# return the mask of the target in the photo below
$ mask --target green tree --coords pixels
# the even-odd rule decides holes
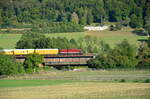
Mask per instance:
[[[77,14],[75,13],[77,12],[73,12],[71,16],[71,22],[75,24],[78,24],[79,23],[79,19]]]
[[[131,16],[130,26],[133,28],[138,28],[142,27],[142,25],[143,21],[142,21],[141,17],[139,17],[134,14],[132,15]]]
[[[146,17],[145,20],[145,23],[146,21],[144,28],[146,32],[148,37],[150,37],[150,17]]]
[[[37,44],[38,41],[37,40],[44,38],[46,38],[45,35],[39,33],[35,33],[30,32],[23,34],[21,38],[16,44],[16,48],[21,49],[32,48],[36,48],[37,46],[36,42]],[[39,46],[40,46],[40,45],[39,44]]]
[[[35,48],[49,48],[49,46],[48,46],[51,40],[49,38],[43,37],[45,38],[40,38],[34,42]]]
[[[0,75],[9,75],[18,74],[18,73],[23,71],[19,68],[21,68],[21,65],[19,65],[16,63],[14,58],[10,56],[2,55],[0,55]]]
[[[43,57],[41,55],[34,53],[35,54],[31,54],[27,56],[24,62],[25,71],[28,73],[37,72],[38,72],[39,65],[42,64],[43,60]]]
[[[93,24],[93,16],[91,10],[87,12],[87,23],[89,26],[92,22]]]
[[[107,48],[106,44],[105,46],[101,46],[101,47],[105,47],[103,48],[101,48],[102,50],[101,54],[100,52],[99,54],[96,58],[88,61],[88,66],[91,68],[101,69],[102,67],[102,69],[115,68],[133,68],[138,64],[138,60],[136,58],[136,51],[135,47],[132,46],[134,45],[130,45],[126,40],[124,40],[113,49],[105,50],[105,48],[106,47]]]
[[[150,46],[149,48],[147,43],[142,43],[139,48],[138,51],[138,56],[139,62],[137,66],[139,68],[150,68]]]

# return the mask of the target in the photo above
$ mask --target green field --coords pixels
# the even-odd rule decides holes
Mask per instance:
[[[90,82],[78,82],[74,83],[68,83],[55,85],[37,86],[24,87],[8,88],[0,88],[0,99],[149,99],[150,95],[150,84],[148,83],[100,83],[94,82],[96,83]]]
[[[6,78],[1,79],[0,82],[0,99],[149,99],[150,95],[150,83],[145,83],[145,79],[150,79],[150,71],[148,70],[105,70],[91,71],[83,70],[81,71],[52,71],[42,72],[35,74],[29,74],[17,76],[10,76]],[[125,82],[120,82],[121,79],[125,79]]]
[[[83,32],[79,33],[81,32],[69,33],[56,33],[46,34],[46,36],[51,37],[65,37],[69,39],[73,38],[77,39],[81,37],[83,37],[87,35],[89,35],[97,37],[101,40],[103,40],[112,46],[113,46],[118,43],[125,39],[126,39],[132,44],[138,44],[138,40],[146,38],[147,37],[141,36],[139,36],[132,33],[133,29],[127,28],[125,28],[119,31],[111,31],[107,30],[101,31],[89,31]],[[16,42],[20,39],[21,35],[22,34],[8,34],[4,33],[6,34],[0,34],[0,47],[5,48],[15,48],[15,46]]]
[[[146,79],[150,79],[150,70],[100,70],[96,71],[88,70],[82,70],[78,72],[74,71],[61,71],[53,70],[55,71],[39,72],[41,73],[32,74],[20,75],[12,76],[4,78],[6,80],[25,80],[23,79],[28,80],[65,80],[69,81],[67,80],[76,81],[103,81],[107,82],[107,81],[109,82],[120,81],[121,79],[125,79],[127,81],[132,81],[130,82],[136,81],[136,80],[141,82],[145,80]]]

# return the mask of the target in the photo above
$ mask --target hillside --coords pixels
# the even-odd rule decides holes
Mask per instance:
[[[21,28],[26,27],[24,28],[31,27],[35,27],[35,26],[40,28],[51,27],[52,25],[53,24],[62,22],[67,24],[70,23],[84,25],[89,25],[93,23],[98,23],[102,24],[105,22],[120,22],[124,24],[122,25],[129,25],[134,28],[136,28],[143,27],[145,23],[146,19],[145,18],[150,15],[149,8],[150,10],[150,4],[149,0],[62,0],[11,0],[0,0],[0,19],[1,25],[0,23],[0,28],[15,27]]]
[[[102,40],[109,44],[111,45],[109,46],[113,46],[118,43],[125,39],[126,39],[132,44],[138,44],[138,40],[148,38],[145,36],[141,36],[137,35],[132,32],[134,30],[130,28],[123,28],[122,30],[116,31],[111,31],[107,30],[101,31],[89,31],[81,32],[65,33],[58,33],[44,34],[48,37],[65,37],[69,39],[74,38],[74,39],[78,39],[82,37],[85,37],[87,35],[93,36],[99,38],[97,39]],[[4,33],[6,34],[0,34],[0,47],[5,48],[14,48],[16,43],[20,38],[22,34],[15,34],[7,33],[9,34]]]

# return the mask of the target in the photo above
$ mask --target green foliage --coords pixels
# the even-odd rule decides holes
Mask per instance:
[[[134,13],[131,17],[130,27],[131,26],[133,28],[138,28],[142,27],[143,23],[143,21],[141,17],[137,17]]]
[[[33,49],[41,48],[39,49],[48,48],[52,48],[65,49],[78,48],[83,50],[83,52],[88,53],[88,52],[93,53],[98,53],[100,48],[100,46],[102,42],[99,41],[96,37],[86,36],[82,38],[77,39],[79,40],[72,39],[68,39],[64,37],[60,37],[54,38],[46,37],[42,34],[36,33],[29,33],[31,32],[27,33],[23,35],[22,35],[21,39],[17,42],[16,47],[16,48],[21,49],[26,49],[26,48],[30,49],[34,48]],[[109,46],[107,45],[102,44],[102,46],[106,46],[106,48],[104,50],[107,48],[109,48]]]
[[[119,21],[116,25],[116,29],[119,30],[123,29],[122,28],[122,25]]]
[[[79,23],[79,19],[77,14],[74,12],[73,12],[71,16],[71,21],[72,23],[77,24]]]
[[[26,59],[25,60],[23,66],[24,64],[25,70],[27,73],[38,72],[39,65],[42,64],[43,60],[43,57],[42,56],[35,53],[33,54],[27,55]]]
[[[31,48],[36,48],[37,45],[35,44],[39,44],[38,46],[41,46],[39,43],[37,40],[39,40],[43,38],[46,38],[45,35],[39,33],[35,33],[30,32],[23,34],[20,40],[17,42],[16,47],[16,48],[20,49],[24,49],[28,48],[33,49]],[[44,45],[43,44],[43,46],[44,46]]]
[[[117,24],[113,25],[110,26],[110,31],[114,31],[121,30],[122,29],[122,25],[119,21]]]
[[[72,22],[75,24],[79,24],[77,23],[84,25],[90,24],[93,22],[98,23],[102,23],[105,21],[115,22],[119,22],[122,20],[127,22],[128,25],[128,19],[131,20],[130,26],[135,27],[141,27],[143,24],[144,17],[149,15],[149,9],[148,0],[141,0],[143,1],[137,0],[109,0],[85,0],[75,0],[77,1],[71,0],[56,0],[58,1],[52,0],[0,0],[0,20],[2,20],[0,26],[1,28],[8,27],[19,27],[18,23],[20,24],[24,23],[28,23],[32,24],[37,23],[41,21],[50,22]],[[135,15],[135,17],[131,16],[129,15]]]
[[[122,83],[127,81],[125,79],[121,79],[120,82],[122,82]]]
[[[143,82],[146,83],[150,83],[150,79],[147,79]]]
[[[150,68],[150,47],[147,47],[149,46],[145,43],[142,43],[139,48],[138,55],[139,62],[137,66],[137,68]]]
[[[148,36],[149,34],[150,36],[150,17],[147,16],[145,19],[145,24],[144,28],[146,31]]]
[[[104,51],[101,53],[94,59],[88,61],[88,66],[91,68],[101,69],[114,68],[134,68],[137,64],[138,62],[136,58],[136,48],[131,45],[125,40],[124,40],[113,49],[109,49],[109,48],[108,46],[108,50]],[[107,46],[106,47],[107,49]]]
[[[23,73],[22,65],[20,65],[16,63],[14,58],[10,56],[2,55],[0,55],[0,75],[11,75],[21,73]]]

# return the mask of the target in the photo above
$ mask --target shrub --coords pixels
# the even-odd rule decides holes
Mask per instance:
[[[18,64],[16,63],[14,58],[10,56],[4,55],[0,55],[0,75],[11,75],[20,73],[24,72],[23,71],[22,72],[23,68],[21,64]]]
[[[150,83],[150,79],[147,79],[143,82],[147,83]]]
[[[25,70],[27,73],[38,72],[39,67],[39,63],[40,65],[43,61],[43,57],[40,55],[35,53],[33,54],[27,55],[26,60],[25,58],[24,64]]]
[[[120,82],[126,82],[126,80],[125,79],[121,79]]]
[[[138,58],[139,62],[137,66],[137,68],[150,68],[150,47],[149,49],[148,44],[144,43],[142,43],[139,48],[138,51]]]
[[[138,61],[136,58],[136,48],[131,45],[125,40],[126,41],[124,41],[119,44],[113,49],[109,49],[108,51],[104,51],[98,55],[97,56],[95,59],[92,59],[87,62],[88,63],[88,67],[91,68],[102,69],[117,68],[133,68],[137,65]]]

